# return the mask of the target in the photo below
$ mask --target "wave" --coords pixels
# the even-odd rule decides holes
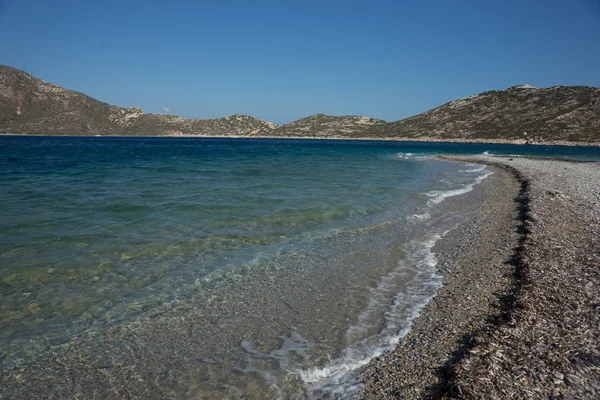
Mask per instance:
[[[428,156],[418,156],[413,153],[407,152],[405,153],[401,152],[400,152],[395,155],[398,157],[398,158],[406,160],[420,160],[427,159],[430,157]]]
[[[355,371],[368,364],[372,359],[381,355],[384,351],[392,349],[410,330],[413,322],[420,314],[421,309],[433,298],[442,284],[442,276],[436,268],[437,259],[432,250],[438,240],[456,227],[439,233],[430,233],[419,240],[407,242],[404,253],[406,257],[398,263],[398,267],[380,280],[376,287],[371,289],[367,305],[346,332],[346,342],[350,344],[340,356],[318,367],[294,371],[306,384],[307,393],[326,391],[334,398],[353,398],[358,396],[361,387],[360,374]],[[410,221],[419,222],[430,219],[430,208],[447,198],[468,192],[494,172],[485,170],[486,166],[469,165],[476,168],[463,171],[480,173],[468,183],[456,189],[431,191],[426,194],[430,197],[424,212],[406,217]],[[383,312],[384,324],[378,333],[371,332]],[[405,158],[411,156],[404,153]]]
[[[333,397],[340,396],[348,398],[357,396],[361,388],[360,374],[354,373],[360,368],[368,364],[372,359],[393,348],[409,331],[415,318],[419,316],[421,310],[435,295],[442,284],[442,278],[436,268],[437,260],[432,250],[437,241],[452,229],[438,234],[432,234],[423,240],[414,240],[406,244],[406,252],[409,256],[398,263],[397,269],[383,277],[376,287],[372,289],[370,299],[366,307],[359,315],[355,323],[346,332],[346,341],[352,344],[338,357],[330,361],[326,365],[292,372],[299,375],[306,385],[307,394],[317,390],[329,391]],[[383,328],[377,334],[370,334],[374,321],[383,312],[385,320]],[[390,293],[397,289],[399,282],[403,282],[404,289],[390,297]]]
[[[478,167],[474,164],[468,164],[469,167],[476,167],[472,169],[463,169],[458,171],[461,172],[478,172],[482,171],[488,167],[485,165],[480,166]]]
[[[429,212],[427,211],[424,212],[420,214],[414,214],[409,217],[408,218],[408,219],[413,221],[420,220],[426,220],[430,218],[431,216]]]
[[[514,154],[495,154],[488,152],[490,151],[485,151],[481,154],[492,157],[525,157],[524,155]]]
[[[461,187],[456,189],[444,190],[437,190],[431,191],[425,194],[430,198],[427,205],[431,205],[440,203],[447,198],[455,196],[466,193],[472,190],[474,186],[482,182],[484,179],[493,174],[493,171],[485,171],[485,173],[477,177],[474,182],[465,185]]]

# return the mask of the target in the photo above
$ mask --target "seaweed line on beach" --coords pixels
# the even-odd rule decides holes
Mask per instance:
[[[363,399],[401,398],[406,399],[437,398],[494,399],[595,399],[600,398],[600,260],[600,164],[538,159],[474,156],[449,156],[444,158],[455,161],[483,163],[500,172],[483,183],[485,194],[474,219],[464,226],[436,251],[446,284],[439,291],[436,299],[425,306],[408,334],[395,349],[375,359],[363,374]],[[517,224],[512,224],[509,210],[515,199]],[[499,176],[514,178],[515,187],[508,186]],[[515,236],[508,236],[507,232],[516,228]],[[468,202],[467,197],[476,195],[467,194],[459,197]],[[512,246],[502,246],[511,237]]]
[[[518,215],[517,230],[519,234],[518,245],[514,249],[514,254],[510,256],[508,263],[513,266],[511,287],[502,295],[498,296],[495,305],[498,311],[486,317],[487,325],[469,333],[465,333],[463,340],[451,357],[438,371],[441,381],[437,388],[428,387],[422,393],[423,398],[436,398],[442,393],[444,398],[461,397],[462,393],[459,381],[453,370],[454,365],[460,362],[468,351],[472,350],[476,344],[480,342],[485,334],[491,331],[497,331],[502,325],[515,325],[515,315],[522,306],[519,301],[521,291],[530,283],[528,271],[528,265],[524,252],[525,245],[531,222],[529,199],[529,180],[518,170],[513,167],[497,163],[486,163],[506,170],[515,177],[520,186],[519,194],[514,199],[517,205]]]
[[[469,158],[468,161],[486,162],[508,170],[519,180],[523,188],[517,199],[519,203],[522,237],[514,257],[515,273],[514,297],[505,299],[505,315],[477,332],[461,358],[449,370],[445,396],[471,399],[490,398],[517,399],[529,398],[572,399],[596,399],[600,394],[600,350],[597,339],[600,333],[599,296],[598,292],[600,257],[598,242],[600,193],[597,186],[598,165],[567,163],[563,161],[506,159],[499,162]],[[519,164],[516,168],[506,164],[510,162]]]
[[[454,366],[463,360],[467,352],[473,350],[476,345],[481,343],[486,334],[492,331],[497,331],[502,325],[515,325],[515,313],[518,313],[522,306],[519,302],[521,292],[530,282],[528,271],[528,265],[524,252],[527,236],[530,232],[531,219],[529,190],[530,182],[521,172],[514,167],[498,163],[488,162],[488,164],[501,168],[512,174],[520,185],[520,190],[515,199],[517,206],[519,223],[517,227],[519,234],[518,245],[510,259],[510,264],[514,267],[512,284],[506,295],[499,297],[498,303],[500,312],[487,317],[488,324],[469,335],[470,340],[467,345],[459,349],[453,358],[449,362],[444,372],[442,391],[445,397],[463,397],[460,379],[455,370]]]

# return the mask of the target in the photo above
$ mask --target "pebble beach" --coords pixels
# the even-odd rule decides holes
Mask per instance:
[[[600,164],[510,157],[463,156],[443,158],[459,161],[486,163],[496,172],[481,185],[479,190],[461,197],[460,201],[469,201],[468,196],[481,196],[480,207],[472,223],[439,244],[436,249],[445,278],[445,284],[413,323],[413,328],[395,349],[373,360],[364,374],[363,397],[368,399],[399,398],[535,399],[554,398],[594,399],[600,397],[600,347],[597,339],[600,335],[600,317],[598,312],[600,273]]]

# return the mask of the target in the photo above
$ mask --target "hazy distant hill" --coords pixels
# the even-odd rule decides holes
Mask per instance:
[[[13,133],[73,135],[242,136],[349,138],[371,138],[430,140],[496,141],[544,143],[563,141],[600,143],[600,88],[559,86],[550,88],[536,88],[526,85],[516,86],[503,91],[490,91],[453,101],[413,117],[391,123],[367,117],[355,116],[330,116],[318,114],[281,126],[249,116],[238,114],[223,118],[200,120],[160,114],[146,114],[137,107],[124,108],[103,103],[81,93],[69,90],[33,77],[25,72],[6,66],[0,66],[0,133]]]
[[[5,66],[0,66],[0,132],[37,134],[106,135],[212,135],[217,136],[244,135],[264,135],[278,125],[245,115],[234,115],[224,118],[202,120],[185,118],[170,115],[146,114],[138,107],[124,108],[103,103],[81,93],[69,90],[36,78],[20,70]]]
[[[322,114],[316,114],[279,127],[271,132],[269,136],[296,137],[355,137],[374,127],[386,125],[385,121],[367,117],[357,116],[330,116]]]
[[[453,101],[413,117],[376,127],[364,133],[368,136],[387,138],[403,137],[408,138],[486,140],[517,140],[535,142],[564,141],[587,142],[600,142],[600,88],[580,86],[575,87],[561,86],[546,88],[535,88],[528,85],[520,85],[501,91],[490,91]]]

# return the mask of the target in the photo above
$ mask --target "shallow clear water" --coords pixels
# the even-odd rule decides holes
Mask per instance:
[[[310,276],[330,276],[312,283],[314,300],[302,300],[298,294],[297,314],[326,302],[347,301],[343,312],[329,312],[330,320],[320,322],[341,327],[329,340],[314,327],[299,324],[283,333],[276,347],[258,351],[250,339],[235,340],[240,355],[231,357],[236,370],[256,377],[280,396],[282,376],[292,373],[304,382],[304,390],[323,389],[354,393],[356,382],[349,372],[394,343],[440,284],[431,248],[438,239],[466,217],[445,212],[440,206],[446,197],[462,194],[490,173],[481,167],[426,159],[427,154],[468,153],[515,154],[600,159],[598,148],[551,148],[534,146],[476,145],[331,141],[125,138],[65,138],[0,137],[0,282],[3,297],[0,312],[0,342],[10,354],[25,343],[48,342],[58,344],[95,330],[123,326],[181,302],[202,301],[217,281],[224,289],[241,275],[250,282],[267,268],[287,287],[301,287],[298,269]],[[268,313],[258,305],[251,305],[244,313]],[[256,360],[270,359],[274,365],[259,367]],[[329,346],[321,351],[316,336]],[[348,287],[357,288],[352,296],[344,294]],[[338,285],[330,281],[333,268]],[[343,313],[345,321],[335,320]]]

